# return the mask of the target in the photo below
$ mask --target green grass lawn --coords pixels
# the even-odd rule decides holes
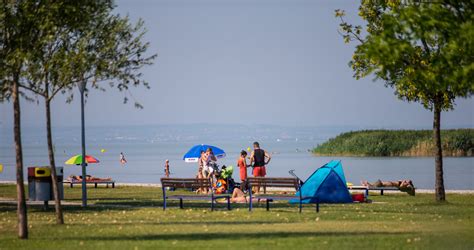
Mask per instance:
[[[371,195],[372,203],[362,204],[352,204],[322,205],[320,213],[316,213],[314,207],[309,205],[299,214],[296,207],[283,202],[274,204],[270,212],[266,211],[263,203],[250,214],[245,205],[234,204],[232,212],[225,210],[224,205],[220,205],[217,211],[211,212],[208,203],[193,203],[185,202],[185,209],[177,209],[177,203],[171,203],[171,207],[166,211],[162,210],[161,192],[160,188],[144,187],[120,187],[114,188],[88,188],[90,207],[86,209],[73,205],[65,206],[64,216],[66,224],[59,226],[55,225],[53,209],[46,212],[39,206],[30,206],[28,212],[30,239],[20,241],[16,236],[16,206],[0,204],[0,249],[24,248],[33,249],[90,249],[105,248],[109,249],[182,248],[192,249],[201,248],[276,249],[341,248],[397,248],[474,249],[474,195],[448,194],[448,202],[441,204],[435,204],[433,194],[417,194],[416,198],[405,194],[389,193],[384,196]],[[81,191],[79,187],[72,189],[65,187],[66,201],[80,203]],[[15,198],[15,187],[11,185],[0,185],[0,198]]]

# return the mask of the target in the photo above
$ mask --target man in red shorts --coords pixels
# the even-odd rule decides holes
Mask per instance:
[[[265,150],[261,149],[258,142],[254,142],[253,145],[254,149],[251,153],[250,160],[250,165],[253,165],[253,173],[254,177],[265,177],[266,175],[266,169],[265,165],[266,165],[270,162],[271,158],[270,154],[268,154]],[[256,189],[257,194],[260,190],[260,187],[256,187]],[[266,193],[265,187],[264,189],[264,193]]]

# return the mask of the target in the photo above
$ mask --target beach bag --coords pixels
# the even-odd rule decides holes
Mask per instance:
[[[227,184],[225,180],[221,179],[218,179],[213,185],[214,191],[215,189],[215,194],[222,194],[226,193],[226,184]]]

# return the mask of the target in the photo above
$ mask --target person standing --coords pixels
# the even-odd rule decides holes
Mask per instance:
[[[254,177],[265,177],[266,175],[266,168],[265,166],[269,163],[271,159],[271,155],[266,151],[260,148],[260,146],[258,142],[254,142],[253,145],[254,149],[251,153],[250,160],[250,165],[253,165],[253,173]]]
[[[240,154],[240,156],[237,162],[237,166],[238,166],[240,171],[241,189],[245,191],[246,189],[247,191],[247,186],[246,182],[247,176],[247,167],[249,167],[246,162],[247,152],[244,150],[242,150]]]
[[[271,155],[266,152],[265,150],[261,149],[259,143],[254,141],[253,145],[254,149],[251,153],[250,159],[250,163],[253,167],[253,173],[254,177],[265,177],[266,175],[266,168],[265,166],[269,163],[271,159]],[[258,186],[256,187],[257,191],[257,194],[260,190],[260,187]],[[265,187],[264,189],[264,193],[266,193]]]
[[[200,154],[200,156],[198,160],[198,171],[196,177],[199,178],[204,178],[203,172],[204,166],[204,151],[201,151]]]
[[[212,148],[207,148],[207,149],[203,155],[202,156],[202,163],[203,165],[202,174],[204,177],[205,178],[211,178],[213,175],[215,163],[217,160],[217,159],[213,153]]]
[[[169,178],[170,174],[169,165],[169,161],[170,160],[166,159],[164,169],[165,177],[168,178]]]

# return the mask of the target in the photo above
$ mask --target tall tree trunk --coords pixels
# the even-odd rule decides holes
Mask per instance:
[[[433,138],[435,142],[435,175],[436,179],[435,184],[435,193],[437,201],[445,201],[445,190],[444,186],[443,167],[442,151],[441,136],[440,130],[441,122],[440,124],[441,116],[441,106],[438,101],[434,106],[434,110],[433,133]]]
[[[20,111],[19,88],[19,76],[20,75],[16,74],[13,79],[12,92],[13,105],[14,115],[14,137],[16,156],[16,173],[17,201],[17,206],[18,228],[18,235],[20,239],[28,239],[27,213],[25,193],[23,173],[23,159],[22,155],[21,132],[21,120]]]
[[[57,176],[54,155],[53,143],[52,138],[51,119],[50,100],[47,92],[45,97],[46,119],[47,140],[48,148],[48,152],[51,170],[51,174],[53,190],[53,194],[55,202],[56,224],[64,224],[63,214],[61,204],[58,181]],[[46,93],[48,87],[46,84]]]

